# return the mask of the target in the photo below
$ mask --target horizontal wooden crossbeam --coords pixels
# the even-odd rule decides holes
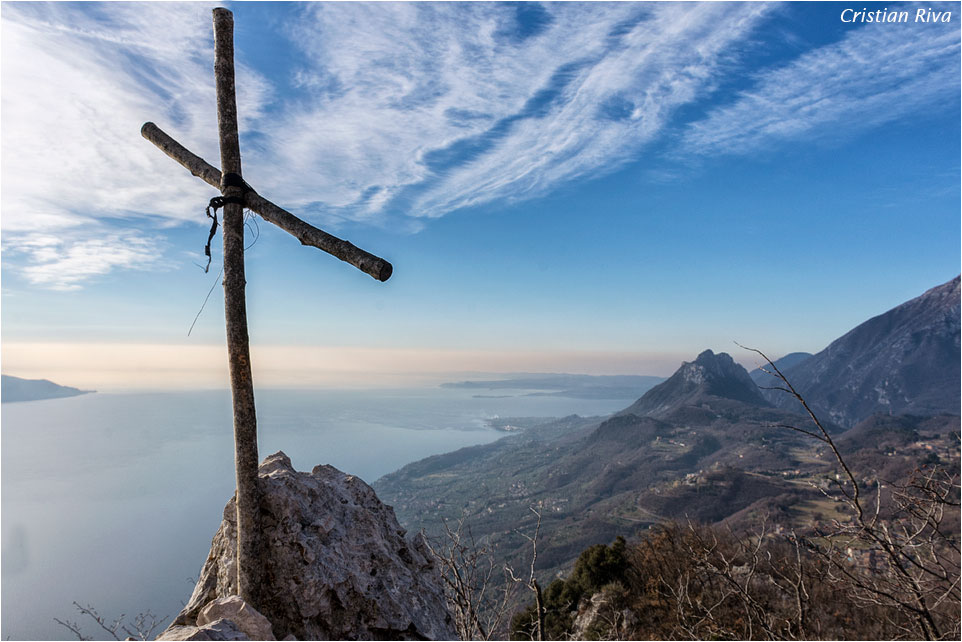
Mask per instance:
[[[313,226],[250,190],[244,194],[244,206],[257,213],[264,219],[296,237],[304,245],[318,248],[383,282],[389,279],[393,272],[393,266],[388,261],[367,252],[346,241]],[[193,174],[216,189],[221,190],[221,171],[187,149],[150,121],[142,126],[141,135]]]

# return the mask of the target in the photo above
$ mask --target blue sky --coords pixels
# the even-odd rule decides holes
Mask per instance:
[[[556,371],[666,375],[707,347],[753,363],[731,343],[736,340],[778,355],[797,350],[817,351],[853,326],[959,274],[960,258],[960,22],[958,3],[572,3],[233,3],[244,176],[261,194],[311,222],[393,262],[396,274],[383,284],[259,221],[259,237],[247,254],[249,320],[258,385],[364,385],[434,380],[465,372]],[[187,330],[221,268],[219,234],[209,275],[200,270],[207,227],[203,206],[215,193],[139,137],[140,124],[151,120],[198,154],[217,165],[210,3],[2,3],[2,335],[4,372],[102,388],[226,386],[222,297],[218,284],[189,338]],[[908,11],[907,24],[843,23],[843,10]],[[918,8],[952,13],[949,23],[914,22]]]

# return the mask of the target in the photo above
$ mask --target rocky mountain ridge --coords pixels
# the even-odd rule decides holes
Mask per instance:
[[[393,505],[403,523],[431,528],[427,520],[456,519],[466,510],[473,515],[472,530],[477,537],[490,537],[509,559],[522,560],[527,542],[516,532],[532,525],[531,506],[542,506],[544,532],[552,534],[552,541],[539,551],[539,560],[548,568],[561,568],[587,546],[668,518],[690,518],[716,521],[767,497],[801,492],[780,474],[798,467],[797,455],[808,448],[807,438],[791,430],[773,430],[772,426],[797,420],[798,416],[770,405],[759,395],[745,370],[728,355],[705,351],[629,408],[607,419],[570,417],[563,421],[533,428],[500,441],[422,460],[375,481],[378,494]],[[692,497],[676,482],[691,476]],[[745,472],[767,470],[768,477]]]
[[[861,324],[833,342],[819,353],[785,368],[783,372],[819,416],[848,428],[875,413],[930,415],[945,413],[958,414],[960,405],[960,277],[927,291],[923,294]],[[773,391],[762,391],[767,400],[781,408],[793,408],[795,402],[790,396]]]
[[[669,519],[750,524],[769,513],[788,524],[808,525],[833,510],[816,488],[828,482],[834,471],[834,457],[822,443],[787,427],[811,427],[787,394],[776,398],[760,391],[752,377],[728,355],[705,350],[626,409],[608,418],[572,418],[531,428],[496,442],[418,461],[374,482],[379,495],[394,505],[403,524],[432,530],[442,520],[469,515],[475,537],[486,537],[508,561],[522,562],[529,543],[517,532],[533,528],[532,506],[541,508],[543,531],[552,535],[539,550],[539,564],[552,573],[565,568],[582,549]],[[840,390],[885,389],[891,372],[910,378],[912,370],[901,367],[925,359],[930,365],[924,380],[939,379],[932,392],[918,386],[903,389],[917,391],[915,403],[858,406],[857,412],[832,412],[830,403],[849,400],[822,394],[819,388],[804,387],[818,402],[824,428],[838,434],[863,475],[898,479],[925,462],[958,462],[958,443],[950,438],[958,431],[958,283],[957,279],[883,315],[855,329],[818,355],[794,354],[779,361],[797,387],[809,385],[797,373],[846,353],[862,366],[848,369],[838,362],[836,385]],[[903,409],[922,410],[933,417],[893,421],[872,418],[872,412]],[[864,422],[848,438],[832,418]],[[939,349],[948,355],[929,356]]]

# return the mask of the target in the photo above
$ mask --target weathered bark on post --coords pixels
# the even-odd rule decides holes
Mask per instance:
[[[224,275],[225,305],[229,368],[232,395],[235,449],[237,531],[236,592],[254,607],[260,606],[264,582],[267,577],[267,549],[259,522],[261,497],[257,474],[258,466],[256,423],[246,313],[244,251],[244,207],[250,209],[294,236],[304,245],[314,246],[354,266],[380,281],[386,281],[394,270],[390,263],[307,223],[260,196],[243,181],[239,145],[234,81],[233,15],[228,9],[213,9],[215,52],[214,68],[222,171],[217,169],[185,148],[150,122],[143,124],[142,135],[196,176],[221,191],[223,197]]]
[[[258,460],[256,422],[246,313],[244,253],[244,218],[242,201],[226,203],[223,215],[225,308],[229,365],[232,396],[235,449],[237,528],[237,591],[244,600],[256,607],[260,604],[258,591],[265,573],[263,547],[259,522],[260,494],[258,486]],[[238,135],[234,80],[233,47],[233,15],[228,9],[216,8],[213,12],[215,51],[214,69],[215,73],[219,138],[223,174],[219,182],[223,197],[243,199],[243,188],[224,179],[233,174],[240,178],[242,174]]]
[[[341,239],[313,226],[261,196],[251,189],[244,194],[244,203],[247,208],[257,213],[265,220],[292,234],[304,245],[318,248],[337,258],[350,264],[381,282],[388,280],[394,271],[391,263],[357,247],[348,241]],[[221,171],[187,149],[150,121],[143,125],[141,135],[194,175],[218,190],[221,185]]]

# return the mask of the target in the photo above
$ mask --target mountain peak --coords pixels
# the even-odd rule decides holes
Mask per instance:
[[[704,405],[723,400],[739,402],[757,406],[769,406],[744,368],[737,364],[728,353],[715,353],[705,349],[693,362],[686,362],[665,382],[653,388],[624,412],[641,416],[664,417],[680,407]]]
[[[685,370],[689,376],[694,376],[705,379],[733,376],[738,377],[743,368],[736,363],[728,353],[721,353],[715,354],[709,349],[699,354],[693,363],[684,362],[679,371]]]

